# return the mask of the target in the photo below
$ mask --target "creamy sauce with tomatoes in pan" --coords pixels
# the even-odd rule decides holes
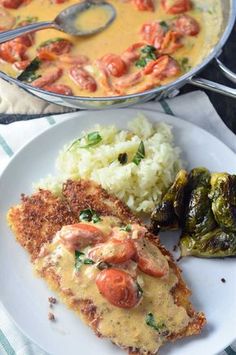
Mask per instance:
[[[43,89],[67,95],[96,96],[114,96],[141,92],[172,81],[201,62],[218,40],[222,22],[222,12],[220,0],[172,0],[132,0],[128,1],[116,0],[108,0],[116,8],[117,14],[116,20],[105,31],[86,38],[77,38],[51,29],[43,30],[28,36],[0,45],[0,70],[13,77],[17,77],[26,69],[27,75],[20,76],[22,80]],[[63,9],[78,2],[73,0],[0,0],[0,31],[6,30],[32,22],[48,20],[52,20]],[[97,24],[101,25],[103,15],[100,9],[94,10],[77,20],[79,26],[91,28]],[[36,56],[40,60],[29,69],[26,68]],[[176,2],[181,2],[182,9],[176,8]]]
[[[50,244],[46,245],[41,252],[41,256],[35,260],[34,265],[36,272],[43,277],[45,277],[50,285],[50,277],[46,277],[52,272],[58,277],[60,285],[57,290],[62,293],[64,301],[69,305],[72,301],[90,300],[95,307],[99,318],[97,325],[97,331],[103,336],[110,338],[114,343],[127,347],[140,348],[142,353],[150,352],[155,353],[162,344],[166,341],[166,337],[172,333],[182,332],[191,320],[183,307],[176,305],[171,291],[176,284],[178,280],[171,267],[163,277],[154,277],[140,270],[135,261],[130,260],[125,263],[121,264],[110,265],[111,268],[122,270],[129,275],[138,283],[142,290],[142,296],[138,304],[131,308],[122,308],[112,305],[101,293],[96,284],[97,275],[102,272],[98,267],[98,263],[86,265],[82,264],[79,269],[75,269],[75,251],[63,244],[59,233]],[[135,225],[129,226],[129,233],[121,229],[121,224],[119,220],[113,217],[102,217],[101,221],[97,223],[87,223],[88,226],[94,228],[94,226],[100,230],[106,235],[112,236],[123,240],[129,238],[136,240],[145,236],[140,236],[140,228]],[[147,314],[152,315],[152,320],[155,320],[155,325],[160,327],[159,331],[152,326],[147,324]],[[91,246],[82,250],[84,257],[88,258],[92,247]],[[160,253],[160,259],[164,258],[165,263],[168,259]]]

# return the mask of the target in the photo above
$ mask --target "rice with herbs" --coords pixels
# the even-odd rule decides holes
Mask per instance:
[[[56,168],[59,176],[50,176],[40,181],[37,187],[47,188],[58,194],[60,194],[62,182],[69,178],[72,179],[91,179],[102,185],[107,191],[113,193],[122,200],[134,211],[148,213],[152,211],[156,203],[160,201],[161,196],[171,183],[182,166],[182,162],[180,158],[180,149],[174,145],[173,138],[172,129],[170,125],[163,123],[152,124],[145,117],[140,115],[132,121],[128,123],[128,130],[119,130],[115,125],[107,126],[97,125],[88,132],[82,132],[81,138],[67,144],[59,153],[56,163]]]

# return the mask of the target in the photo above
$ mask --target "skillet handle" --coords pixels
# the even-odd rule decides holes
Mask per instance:
[[[236,73],[233,72],[228,68],[217,58],[214,60],[216,60],[216,64],[217,64],[224,75],[224,76],[234,83],[236,84]]]
[[[206,89],[231,97],[236,99],[236,89],[231,88],[221,84],[205,79],[201,78],[190,78],[189,80],[188,78],[188,83],[201,88]]]
[[[201,88],[210,90],[230,97],[235,98],[236,98],[236,89],[234,88],[229,87],[225,85],[202,78],[197,78],[193,77],[188,79],[188,83]],[[226,77],[231,81],[236,84],[236,74],[234,73],[229,69],[217,58],[216,59],[215,58],[217,64],[224,75]]]

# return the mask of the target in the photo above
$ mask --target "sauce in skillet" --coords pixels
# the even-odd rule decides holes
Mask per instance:
[[[135,0],[131,1],[109,0],[117,10],[117,17],[113,24],[103,32],[87,38],[76,38],[54,30],[44,30],[4,44],[0,45],[0,69],[11,76],[18,77],[37,55],[40,60],[20,79],[30,83],[34,86],[62,94],[88,96],[114,96],[139,92],[168,83],[200,63],[217,41],[220,33],[222,16],[220,0],[194,0]],[[73,0],[0,0],[0,31],[16,27],[26,23],[43,20],[51,20],[63,9],[77,2]],[[102,19],[98,9],[90,13],[90,24],[85,15],[78,20],[80,26],[93,26]],[[189,6],[180,8],[174,6],[177,2]]]

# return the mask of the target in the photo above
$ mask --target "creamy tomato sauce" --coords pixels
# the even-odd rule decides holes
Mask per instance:
[[[96,35],[84,38],[73,37],[52,29],[39,31],[0,45],[0,70],[13,77],[20,77],[21,80],[43,89],[66,95],[95,96],[116,96],[140,92],[165,84],[175,79],[201,62],[218,40],[222,21],[221,0],[130,0],[126,1],[118,0],[108,0],[116,8],[117,14],[116,19],[109,28]],[[44,20],[52,20],[63,9],[78,2],[73,0],[0,0],[0,32],[29,23]],[[84,27],[92,27],[104,20],[100,10],[93,9],[90,14],[84,14],[78,21],[78,25]],[[30,67],[33,58],[37,58]]]
[[[69,295],[64,301],[69,304],[69,297],[75,302],[90,300],[99,317],[96,329],[101,335],[107,337],[116,344],[126,347],[138,348],[144,354],[156,352],[170,334],[178,333],[184,330],[191,320],[184,307],[177,305],[171,292],[179,280],[172,268],[163,269],[163,265],[168,265],[168,259],[155,246],[155,252],[148,249],[148,241],[145,237],[145,227],[134,224],[124,228],[117,218],[104,215],[98,223],[84,223],[88,227],[87,234],[82,233],[79,224],[71,226],[65,226],[57,234],[51,243],[44,245],[39,256],[34,262],[34,266],[36,273],[44,277],[52,272],[60,282],[59,290],[63,294]],[[108,280],[109,284],[105,285],[105,278],[102,279],[103,287],[99,289],[98,276],[107,271],[115,273],[118,271],[126,274],[126,280],[130,278],[135,285],[139,284],[140,293],[136,304],[125,307],[130,300],[130,292],[129,285],[125,285],[119,280]],[[144,240],[142,251],[137,250],[139,258],[135,263],[135,257],[123,251],[115,245],[114,249],[106,247],[108,243],[114,243],[114,238],[124,242],[128,240],[134,243]],[[123,295],[124,300],[122,306],[115,305],[106,297],[109,290],[103,289],[110,286],[112,300],[117,300],[120,288],[127,287]],[[101,243],[94,239],[94,229],[98,229],[102,234],[104,238],[108,237],[109,241]],[[108,268],[101,270],[99,261],[109,260]],[[143,254],[147,258],[146,269],[140,262]],[[164,274],[152,274],[156,267],[163,270]],[[102,247],[105,252],[94,253],[98,246]],[[121,262],[121,255],[127,257],[126,262]],[[85,240],[90,239],[90,245],[85,246]],[[116,282],[118,282],[118,289],[115,293]],[[73,235],[68,232],[74,228]],[[82,259],[78,264],[78,257]],[[75,233],[76,228],[80,233]],[[85,230],[83,221],[83,232]]]

